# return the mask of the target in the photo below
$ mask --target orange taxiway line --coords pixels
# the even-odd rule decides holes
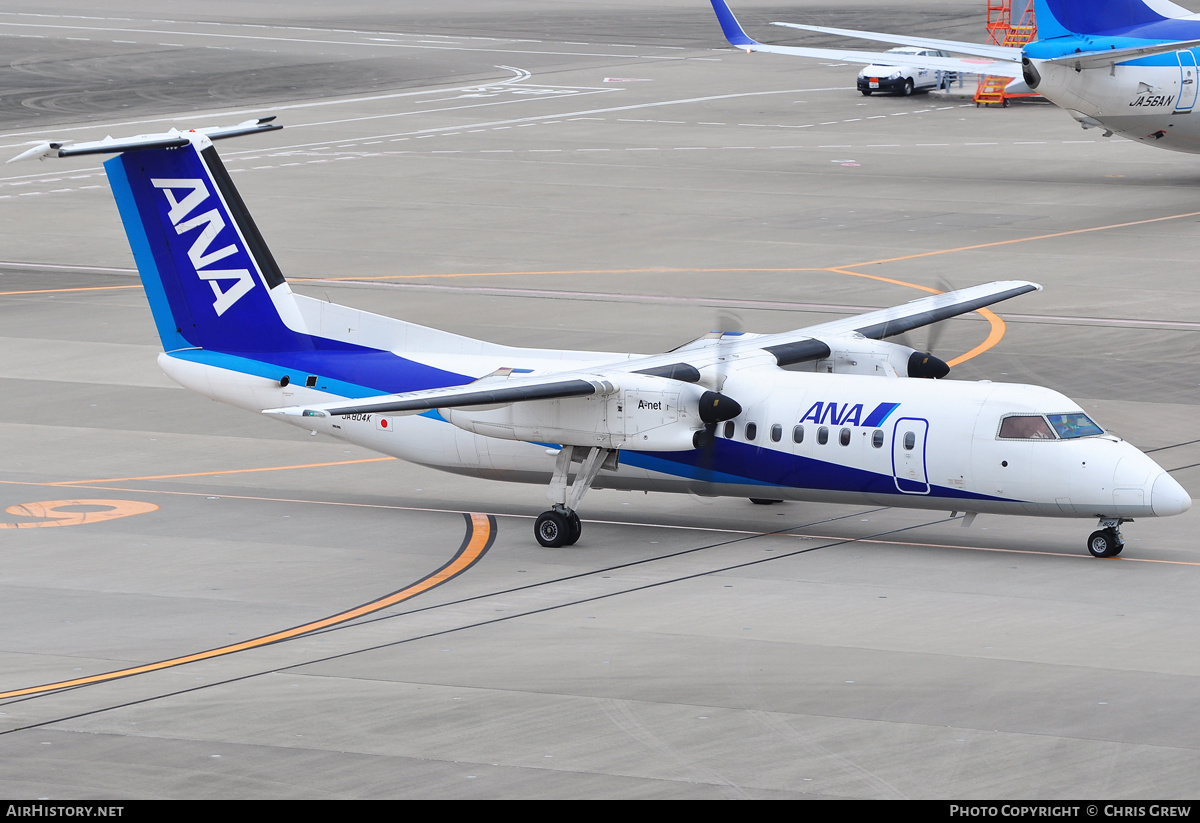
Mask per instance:
[[[241,469],[235,469],[150,476],[98,479],[86,480],[58,481],[43,483],[28,483],[20,481],[3,481],[11,483],[19,483],[24,485],[65,486],[76,486],[94,483],[123,482],[209,476],[277,471],[359,464],[396,460],[392,456],[320,463]]]
[[[486,514],[472,513],[467,515],[467,532],[462,544],[453,558],[436,571],[400,590],[375,600],[340,613],[291,628],[245,641],[204,651],[152,663],[80,678],[1,692],[0,699],[17,698],[110,681],[218,657],[296,638],[309,633],[334,626],[403,602],[443,584],[466,571],[481,559],[490,547],[495,535],[494,519]]]
[[[1042,235],[1031,236],[961,247],[940,250],[850,264],[854,266],[875,265],[966,251],[997,247],[1006,245],[1071,236],[1079,234],[1110,230],[1143,225],[1159,222],[1190,218],[1200,216],[1200,212],[1191,212],[1103,226],[1097,226]]]
[[[838,267],[828,268],[692,268],[653,267],[649,268],[582,270],[435,273],[423,274],[306,278],[288,278],[292,282],[320,282],[421,279],[534,275],[591,274],[631,274],[697,272],[701,273],[835,271]],[[967,246],[950,248],[848,264],[855,267],[888,263],[961,252],[1117,229],[1200,216],[1200,212],[1189,212],[1147,219],[1024,237]],[[25,294],[141,288],[138,284],[131,285],[0,292],[0,296]],[[916,286],[927,291],[934,291],[926,287]]]
[[[23,295],[33,294],[56,293],[85,292],[107,290],[143,289],[140,283],[127,285],[95,287],[79,287],[48,289],[11,291],[0,292],[0,296]]]

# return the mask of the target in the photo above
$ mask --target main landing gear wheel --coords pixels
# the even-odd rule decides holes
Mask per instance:
[[[563,546],[570,533],[570,527],[567,517],[556,511],[551,510],[543,513],[536,519],[534,526],[534,533],[537,540],[542,547],[555,548]]]
[[[581,536],[582,526],[575,509],[602,468],[615,472],[619,466],[617,450],[598,447],[562,446],[556,456],[554,470],[547,493],[554,508],[538,516],[534,526],[535,537],[541,546],[551,548],[574,545]],[[575,476],[574,481],[570,482],[571,465],[577,462],[582,464]]]
[[[1087,547],[1090,554],[1097,558],[1103,558],[1114,557],[1120,554],[1124,545],[1117,529],[1107,528],[1093,532],[1088,538]]]
[[[574,545],[581,535],[582,527],[579,516],[573,511],[565,514],[555,510],[550,510],[540,515],[535,522],[534,529],[535,537],[542,547],[553,548]]]

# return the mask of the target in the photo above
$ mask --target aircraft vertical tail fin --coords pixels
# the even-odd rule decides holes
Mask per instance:
[[[1034,0],[1039,40],[1074,34],[1095,34],[1134,26],[1151,24],[1192,15],[1192,12],[1166,0]]]
[[[313,348],[291,291],[209,138],[199,133],[180,134],[183,145],[157,145],[128,148],[104,164],[165,350],[202,348],[226,351],[259,352]],[[78,146],[60,150],[59,155],[88,153]]]

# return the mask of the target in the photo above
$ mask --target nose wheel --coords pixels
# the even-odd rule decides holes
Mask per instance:
[[[1090,554],[1097,558],[1106,558],[1118,556],[1124,548],[1124,540],[1119,530],[1120,520],[1101,519],[1100,525],[1104,527],[1092,533],[1087,540],[1087,548]]]

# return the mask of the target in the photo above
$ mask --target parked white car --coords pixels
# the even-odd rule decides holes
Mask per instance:
[[[904,64],[910,62],[919,64],[919,57],[950,57],[946,51],[907,46],[890,49],[887,53],[898,55],[897,65],[868,65],[859,72],[856,88],[866,97],[876,92],[889,92],[909,96],[915,92],[925,92],[947,85],[956,79],[954,73]]]

